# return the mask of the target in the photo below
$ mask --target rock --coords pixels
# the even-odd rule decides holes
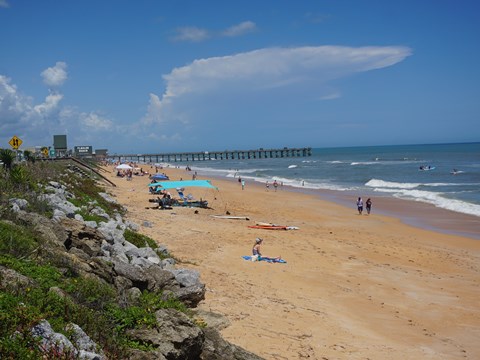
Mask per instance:
[[[213,328],[217,330],[221,330],[229,326],[230,322],[227,317],[221,314],[215,313],[208,311],[200,309],[193,309],[194,318],[198,320],[203,323],[205,323],[207,328]]]
[[[60,195],[60,194],[55,193],[53,194],[42,194],[39,196],[40,200],[46,201],[53,209],[57,209],[63,212],[68,215],[71,214],[74,216],[75,212],[80,210],[79,209],[79,208],[74,205],[66,200],[65,196]]]
[[[173,309],[161,309],[155,312],[157,323],[156,328],[152,329],[135,329],[126,331],[128,335],[131,339],[151,344],[157,348],[157,351],[161,353],[166,358],[170,360],[179,359],[190,360],[199,359],[202,352],[204,337],[203,331],[198,327],[184,314]]]
[[[163,269],[158,266],[154,265],[144,270],[145,275],[148,280],[148,290],[153,291],[157,291],[166,289],[169,290],[179,289],[180,287],[173,274],[169,271]]]
[[[99,207],[96,207],[91,210],[90,209],[90,214],[92,214],[106,219],[107,220],[111,219],[110,218],[110,217],[103,209]]]
[[[167,248],[163,245],[159,245],[155,250],[155,251],[159,256],[164,258],[170,256]]]
[[[24,210],[26,209],[28,205],[28,201],[24,199],[11,198],[13,199],[9,199],[9,203],[12,207],[15,212],[16,212],[19,210]]]
[[[33,286],[34,284],[33,280],[19,273],[12,269],[4,267],[5,266],[0,265],[0,289],[8,289],[13,292],[17,292],[17,291],[25,289],[25,288]]]
[[[161,266],[163,269],[172,270],[174,269],[175,261],[173,258],[168,258],[161,260]]]
[[[130,257],[141,258],[148,259],[148,261],[155,264],[159,264],[161,260],[155,251],[149,247],[144,247],[140,248],[134,247],[129,248],[131,249],[126,250],[125,254]]]
[[[95,229],[87,226],[82,222],[73,219],[63,218],[59,223],[67,229],[67,238],[64,243],[67,250],[69,250],[73,247],[81,250],[90,256],[98,256],[103,254],[101,248],[103,237],[101,233]]]
[[[110,203],[115,204],[117,204],[117,201],[114,199],[108,194],[103,192],[99,192],[98,195],[99,195],[105,200]]]
[[[175,277],[175,278],[182,287],[187,287],[196,285],[200,284],[200,275],[198,271],[189,269],[173,269],[175,270],[170,270]]]
[[[216,329],[208,327],[204,329],[205,339],[202,353],[199,359],[206,360],[261,360],[262,358],[224,340]]]
[[[160,351],[143,351],[135,349],[132,349],[128,352],[130,353],[128,359],[129,360],[167,360]]]
[[[127,228],[131,230],[136,232],[139,231],[139,226],[136,224],[130,221],[126,221],[125,223]]]
[[[173,290],[174,296],[179,300],[185,303],[189,307],[193,308],[197,306],[199,302],[205,299],[205,294],[206,290],[204,284],[200,284],[187,287],[182,287]]]
[[[105,240],[111,244],[115,243],[116,242],[122,244],[126,241],[123,235],[123,230],[117,228],[117,222],[111,219],[107,222],[100,222],[100,224],[98,224],[98,230],[102,233],[105,238]]]
[[[48,321],[42,320],[30,330],[34,337],[40,338],[40,345],[47,353],[50,351],[57,351],[61,353],[66,352],[70,352],[76,355],[77,351],[73,345],[64,334],[54,332],[50,325]]]
[[[69,323],[64,329],[71,334],[72,341],[77,349],[80,350],[80,356],[83,352],[83,358],[96,359],[100,360],[105,358],[103,354],[98,352],[98,348],[97,344],[93,341],[91,339],[79,326],[73,323]]]
[[[147,289],[149,284],[149,279],[143,269],[137,266],[132,265],[118,260],[117,258],[112,260],[114,266],[114,270],[116,274],[124,277],[132,281],[133,286],[137,287],[142,291]]]

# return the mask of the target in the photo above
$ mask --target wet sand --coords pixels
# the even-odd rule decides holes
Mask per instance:
[[[128,210],[126,217],[140,225],[140,231],[168,247],[182,267],[198,269],[207,288],[206,299],[200,304],[200,308],[224,314],[231,324],[221,331],[225,338],[267,359],[480,359],[480,307],[480,241],[465,237],[450,235],[410,226],[396,218],[378,214],[379,204],[375,199],[373,214],[359,216],[353,206],[346,207],[320,198],[314,194],[282,190],[268,192],[259,184],[247,183],[244,191],[235,180],[213,180],[219,191],[196,188],[186,189],[185,193],[206,199],[214,210],[176,207],[171,210],[149,210],[148,177],[134,177],[132,181],[116,178],[111,167],[111,178],[119,187],[108,189]],[[262,248],[264,255],[275,256],[281,255],[286,264],[244,261],[241,256],[250,255],[255,237],[265,238]],[[276,231],[247,228],[257,221],[296,226],[300,230]],[[191,179],[191,174],[179,169],[163,169],[172,180]],[[247,215],[250,221],[212,218],[211,214],[224,214],[227,210],[233,215]]]

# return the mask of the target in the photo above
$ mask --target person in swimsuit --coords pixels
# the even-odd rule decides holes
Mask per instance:
[[[261,238],[256,238],[255,242],[252,249],[252,253],[253,257],[257,258],[257,260],[263,260],[261,259],[270,260],[281,260],[281,256],[276,257],[274,258],[262,256],[261,251],[261,244],[263,243],[263,239]]]

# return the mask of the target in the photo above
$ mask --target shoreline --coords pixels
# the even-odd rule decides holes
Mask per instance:
[[[357,216],[355,206],[345,207],[311,194],[287,190],[267,191],[261,183],[246,182],[245,190],[233,179],[219,179],[208,176],[219,190],[187,188],[185,194],[191,193],[196,199],[205,198],[214,209],[175,207],[171,210],[148,210],[148,177],[133,177],[132,181],[116,178],[112,172],[112,180],[119,186],[109,190],[127,209],[126,218],[140,225],[140,232],[165,245],[178,261],[180,266],[198,270],[207,289],[205,300],[200,303],[199,309],[223,314],[230,324],[220,332],[224,338],[266,359],[361,359],[366,358],[402,360],[406,358],[439,359],[476,359],[480,357],[480,310],[477,305],[480,294],[480,242],[470,238],[443,234],[406,225],[397,218],[379,214],[374,205],[372,216]],[[244,261],[241,256],[250,254],[255,237],[264,237],[263,253],[267,256],[282,256],[286,264]],[[251,229],[256,221],[298,226],[300,230],[278,231]],[[171,180],[190,179],[192,174],[180,168],[163,168]],[[212,218],[212,214],[224,214],[227,210],[234,216],[248,215],[249,221]]]
[[[360,194],[364,201],[369,197],[373,199],[372,215],[377,214],[397,218],[405,224],[424,230],[429,230],[449,235],[456,235],[471,238],[476,240],[480,240],[480,217],[457,212],[440,208],[428,203],[418,201],[396,198],[391,196],[372,193],[365,194]],[[323,200],[332,202],[339,205],[349,208],[355,213],[357,213],[355,202],[358,195],[350,191],[340,191],[321,189],[314,189],[294,187],[285,185],[282,190],[280,186],[278,191],[290,191],[296,193],[300,193],[309,194]],[[234,181],[233,178],[222,177],[208,174],[209,178],[221,181]],[[262,187],[263,183],[256,181],[252,181],[248,184]],[[200,170],[197,170],[198,174],[205,176]],[[270,191],[274,191],[271,187]]]

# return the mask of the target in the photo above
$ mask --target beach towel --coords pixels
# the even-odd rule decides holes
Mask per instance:
[[[265,261],[271,263],[285,263],[287,262],[283,259],[280,259],[264,257],[256,257],[256,259],[253,259],[253,256],[242,256],[243,259],[249,261]]]

